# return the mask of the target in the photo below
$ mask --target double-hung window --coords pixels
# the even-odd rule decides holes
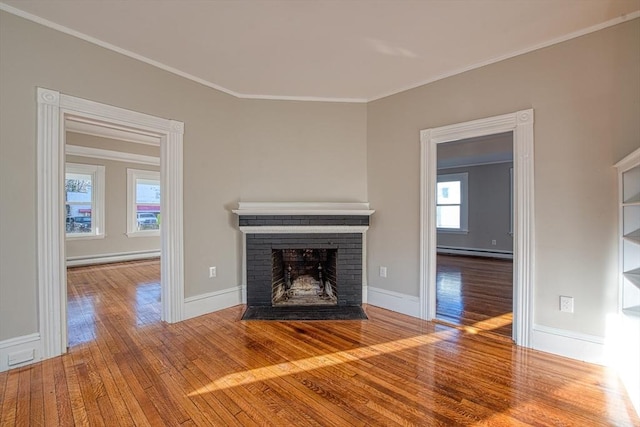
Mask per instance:
[[[161,193],[160,182],[160,172],[134,169],[127,169],[128,202],[127,205],[127,234],[129,237],[148,236],[158,236],[160,233],[161,222],[160,207]]]
[[[438,231],[451,232],[468,232],[468,173],[458,173],[456,174],[448,174],[438,175],[437,179],[436,196],[436,223]]]
[[[104,238],[104,197],[105,167],[100,165],[91,165],[71,163],[66,163],[65,178],[65,197],[66,219],[65,229],[67,238]]]

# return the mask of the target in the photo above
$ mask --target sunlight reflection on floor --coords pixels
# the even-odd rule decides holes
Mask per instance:
[[[374,345],[365,347],[312,357],[295,361],[287,362],[225,375],[217,380],[192,392],[189,396],[197,395],[227,388],[275,378],[311,370],[334,366],[344,363],[348,363],[389,353],[400,351],[431,344],[454,337],[456,331],[451,329]],[[510,313],[481,322],[468,327],[464,327],[465,332],[475,334],[480,330],[487,330],[501,327],[510,323],[512,319]]]

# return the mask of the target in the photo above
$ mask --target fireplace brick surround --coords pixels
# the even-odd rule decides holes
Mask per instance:
[[[336,268],[337,272],[336,289],[338,307],[360,307],[366,299],[366,233],[368,229],[370,216],[375,211],[369,210],[368,203],[279,203],[241,202],[238,210],[232,211],[239,216],[239,227],[244,236],[243,279],[243,298],[248,307],[266,307],[272,305],[272,271],[272,251],[290,249],[331,249],[337,252]],[[314,310],[315,305],[305,306],[304,310]]]
[[[319,234],[247,234],[246,244],[247,306],[263,306],[272,304],[272,249],[337,249],[338,305],[362,305],[362,235],[354,233],[348,234],[325,233]]]

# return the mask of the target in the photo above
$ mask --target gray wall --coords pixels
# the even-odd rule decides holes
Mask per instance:
[[[607,315],[617,310],[617,243],[616,172],[612,165],[640,146],[640,20],[636,19],[601,31],[445,79],[368,104],[367,122],[368,191],[370,204],[376,210],[368,236],[369,285],[416,296],[419,288],[419,236],[420,130],[513,112],[530,108],[535,109],[535,271],[534,320],[536,324],[604,337]],[[575,296],[575,312],[569,315],[558,311],[558,295]],[[388,266],[388,278],[380,279],[376,271],[380,265]]]
[[[438,175],[468,172],[468,234],[458,234],[443,232],[437,232],[437,245],[442,246],[490,250],[513,251],[513,240],[510,234],[510,169],[513,163],[500,163],[438,170]],[[492,240],[496,240],[496,245],[492,245]]]
[[[363,201],[367,200],[366,161],[366,104],[286,102],[238,99],[132,59],[0,11],[0,233],[0,340],[29,334],[38,331],[36,268],[36,86],[53,89],[66,94],[184,122],[184,264],[186,297],[241,285],[241,236],[237,228],[237,218],[229,211],[240,201],[303,201]],[[218,278],[208,279],[208,266],[218,266]]]
[[[100,239],[66,239],[66,257],[85,257],[121,253],[141,251],[160,250],[160,236],[127,237],[127,168],[143,170],[159,171],[159,166],[155,166],[68,155],[66,158],[67,162],[105,166],[105,237]],[[160,158],[159,147],[129,143],[103,138],[67,132],[66,143],[70,145],[85,146],[123,152],[132,152]]]

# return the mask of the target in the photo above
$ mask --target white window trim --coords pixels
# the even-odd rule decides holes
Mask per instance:
[[[464,234],[468,234],[468,172],[463,173],[447,174],[442,174],[437,176],[437,183],[444,182],[450,182],[457,181],[461,182],[460,220],[460,228],[437,228],[437,233]]]
[[[92,175],[92,205],[91,220],[92,226],[91,233],[65,233],[67,240],[82,240],[101,239],[105,237],[105,166],[101,165],[94,165],[74,163],[65,163],[65,172]]]
[[[137,179],[141,179],[156,180],[160,182],[161,178],[159,171],[142,170],[127,168],[127,231],[126,235],[129,237],[141,237],[160,236],[160,230],[137,230],[137,222],[136,183]]]

